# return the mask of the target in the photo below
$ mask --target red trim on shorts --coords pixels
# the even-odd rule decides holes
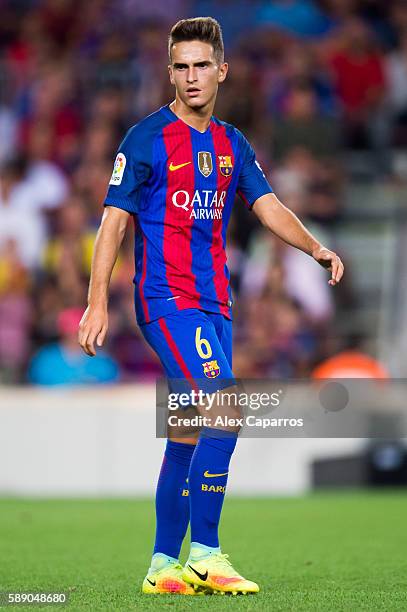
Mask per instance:
[[[188,379],[193,379],[192,375],[187,366],[180,352],[166,323],[163,317],[159,319],[158,318],[158,322],[170,349],[172,352],[184,376]]]

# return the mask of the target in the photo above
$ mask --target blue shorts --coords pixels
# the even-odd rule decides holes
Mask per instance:
[[[175,390],[177,383],[180,379],[187,379],[206,392],[212,392],[233,385],[235,381],[232,371],[232,322],[221,314],[208,312],[197,309],[184,309],[140,326],[142,332],[146,340],[158,356],[169,380],[171,390]]]

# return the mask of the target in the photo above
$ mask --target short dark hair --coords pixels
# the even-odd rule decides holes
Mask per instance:
[[[221,64],[224,60],[224,47],[221,26],[213,17],[198,17],[197,18],[183,19],[177,22],[172,28],[169,35],[168,48],[169,59],[171,63],[171,50],[173,45],[180,42],[197,40],[211,44],[214,50],[215,59]]]

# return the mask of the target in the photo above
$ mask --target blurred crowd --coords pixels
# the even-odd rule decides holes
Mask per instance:
[[[0,0],[0,382],[46,384],[148,380],[162,371],[136,326],[133,302],[133,228],[130,224],[111,282],[108,339],[98,359],[81,355],[76,340],[77,323],[85,307],[93,245],[117,146],[130,126],[174,97],[167,75],[167,39],[169,27],[182,16],[213,15],[222,23],[230,70],[227,81],[222,85],[216,109],[217,117],[237,125],[248,137],[279,198],[298,214],[319,238],[335,249],[335,225],[342,216],[342,191],[349,178],[343,161],[349,151],[369,151],[375,175],[385,181],[394,180],[394,149],[407,147],[407,2],[403,0],[221,0],[117,0],[113,3],[103,0]],[[344,340],[332,334],[332,320],[347,292],[346,283],[340,294],[327,285],[328,274],[304,254],[288,247],[261,229],[254,216],[237,200],[229,234],[228,257],[236,300],[234,370],[240,376],[306,377],[322,359],[341,349]]]

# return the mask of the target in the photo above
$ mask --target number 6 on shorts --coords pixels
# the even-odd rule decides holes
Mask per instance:
[[[209,359],[212,355],[212,350],[209,342],[206,338],[201,338],[202,327],[200,326],[196,328],[195,339],[195,343],[196,349],[200,358],[205,359]],[[205,347],[206,351],[202,348]]]

